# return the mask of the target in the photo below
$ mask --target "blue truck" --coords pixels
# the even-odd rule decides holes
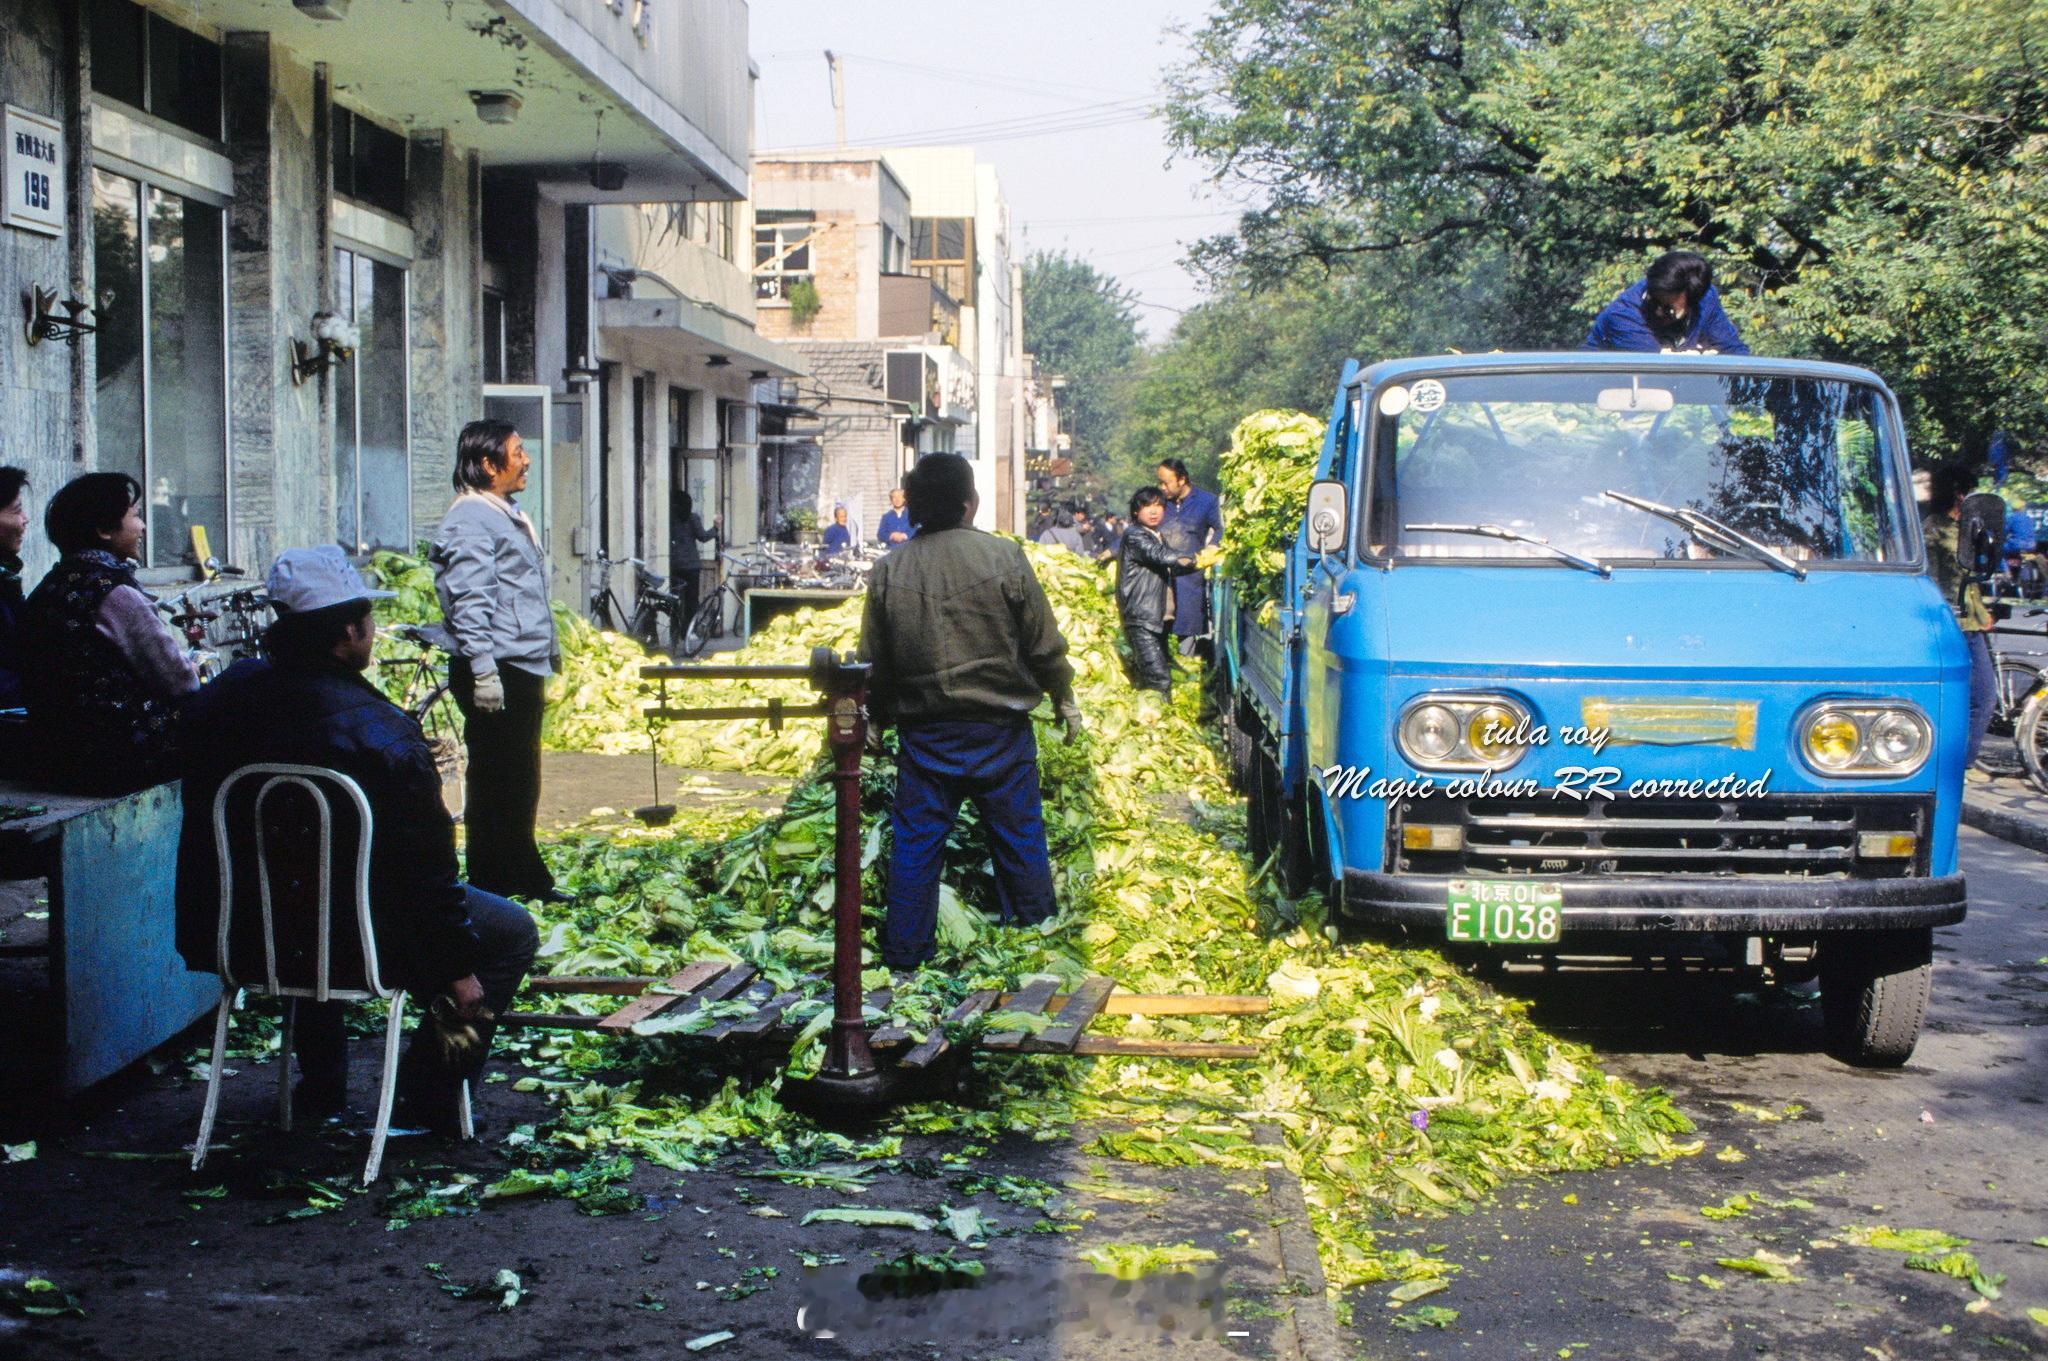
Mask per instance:
[[[1874,373],[1838,364],[1727,356],[1533,353],[1417,358],[1343,369],[1300,532],[1270,598],[1215,584],[1216,688],[1233,778],[1248,797],[1251,848],[1291,891],[1320,888],[1344,923],[1433,941],[1496,966],[1607,964],[1756,971],[1786,983],[1818,980],[1830,1052],[1865,1066],[1903,1064],[1918,1038],[1929,993],[1933,928],[1964,919],[1967,893],[1956,863],[1970,666],[1964,639],[1927,569],[1897,399]]]

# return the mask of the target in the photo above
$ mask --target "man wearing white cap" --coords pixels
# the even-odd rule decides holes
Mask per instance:
[[[338,547],[287,550],[272,566],[266,586],[279,618],[264,637],[264,658],[242,660],[190,699],[184,709],[184,824],[178,873],[178,948],[191,969],[215,970],[220,887],[211,816],[215,793],[230,772],[252,762],[296,763],[338,769],[361,785],[373,813],[369,895],[382,978],[424,998],[447,994],[461,1018],[475,1022],[482,1042],[463,1072],[443,1068],[422,1031],[400,1067],[400,1121],[452,1132],[459,1082],[478,1077],[491,1032],[490,1018],[507,1007],[531,964],[538,942],[534,923],[523,907],[460,880],[452,821],[442,801],[441,779],[419,724],[364,680],[376,631],[371,602],[393,593],[369,590]],[[340,1114],[346,1100],[346,1056],[340,1004],[300,1003],[296,1032],[302,1106],[317,1116]],[[250,910],[233,914],[238,928],[260,922],[252,883]]]

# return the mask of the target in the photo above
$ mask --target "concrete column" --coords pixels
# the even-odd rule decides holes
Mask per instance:
[[[273,63],[270,36],[258,31],[228,34],[223,46],[227,151],[233,166],[235,204],[228,215],[229,332],[229,425],[231,521],[227,543],[216,545],[216,553],[248,570],[259,571],[287,544],[279,541],[279,423],[288,418],[310,429],[318,408],[293,390],[289,374],[289,352],[295,324],[309,324],[293,316],[287,300],[279,296],[277,258],[272,246],[278,193],[273,131]]]

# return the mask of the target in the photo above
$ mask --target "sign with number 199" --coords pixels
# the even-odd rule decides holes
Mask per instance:
[[[63,234],[64,225],[65,158],[62,126],[53,119],[10,105],[5,107],[4,126],[4,198],[0,198],[0,224],[52,236]]]

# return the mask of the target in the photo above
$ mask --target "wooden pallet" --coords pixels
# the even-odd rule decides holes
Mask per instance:
[[[927,1068],[954,1048],[946,1032],[991,1011],[1045,1015],[1050,1023],[1039,1029],[979,1033],[976,1048],[1009,1053],[1244,1059],[1257,1057],[1260,1046],[1085,1034],[1096,1018],[1107,1015],[1256,1015],[1269,1010],[1270,998],[1238,995],[1156,995],[1121,993],[1112,979],[1091,975],[1062,995],[1055,980],[1035,979],[1013,993],[977,992],[955,1007],[942,1024],[921,1038],[891,1018],[870,1030],[870,1049],[908,1069]],[[628,999],[607,1015],[511,1011],[499,1019],[502,1026],[593,1030],[612,1035],[631,1034],[642,1022],[679,1017],[719,1001],[739,1000],[751,1004],[754,1010],[672,1038],[715,1044],[785,1038],[799,1028],[785,1018],[787,1009],[804,995],[829,996],[829,988],[819,976],[807,977],[798,987],[780,991],[751,966],[720,961],[692,962],[668,978],[632,976],[544,976],[527,980],[527,988],[537,993],[623,997]],[[886,1014],[893,997],[883,988],[864,998],[867,1007]]]

